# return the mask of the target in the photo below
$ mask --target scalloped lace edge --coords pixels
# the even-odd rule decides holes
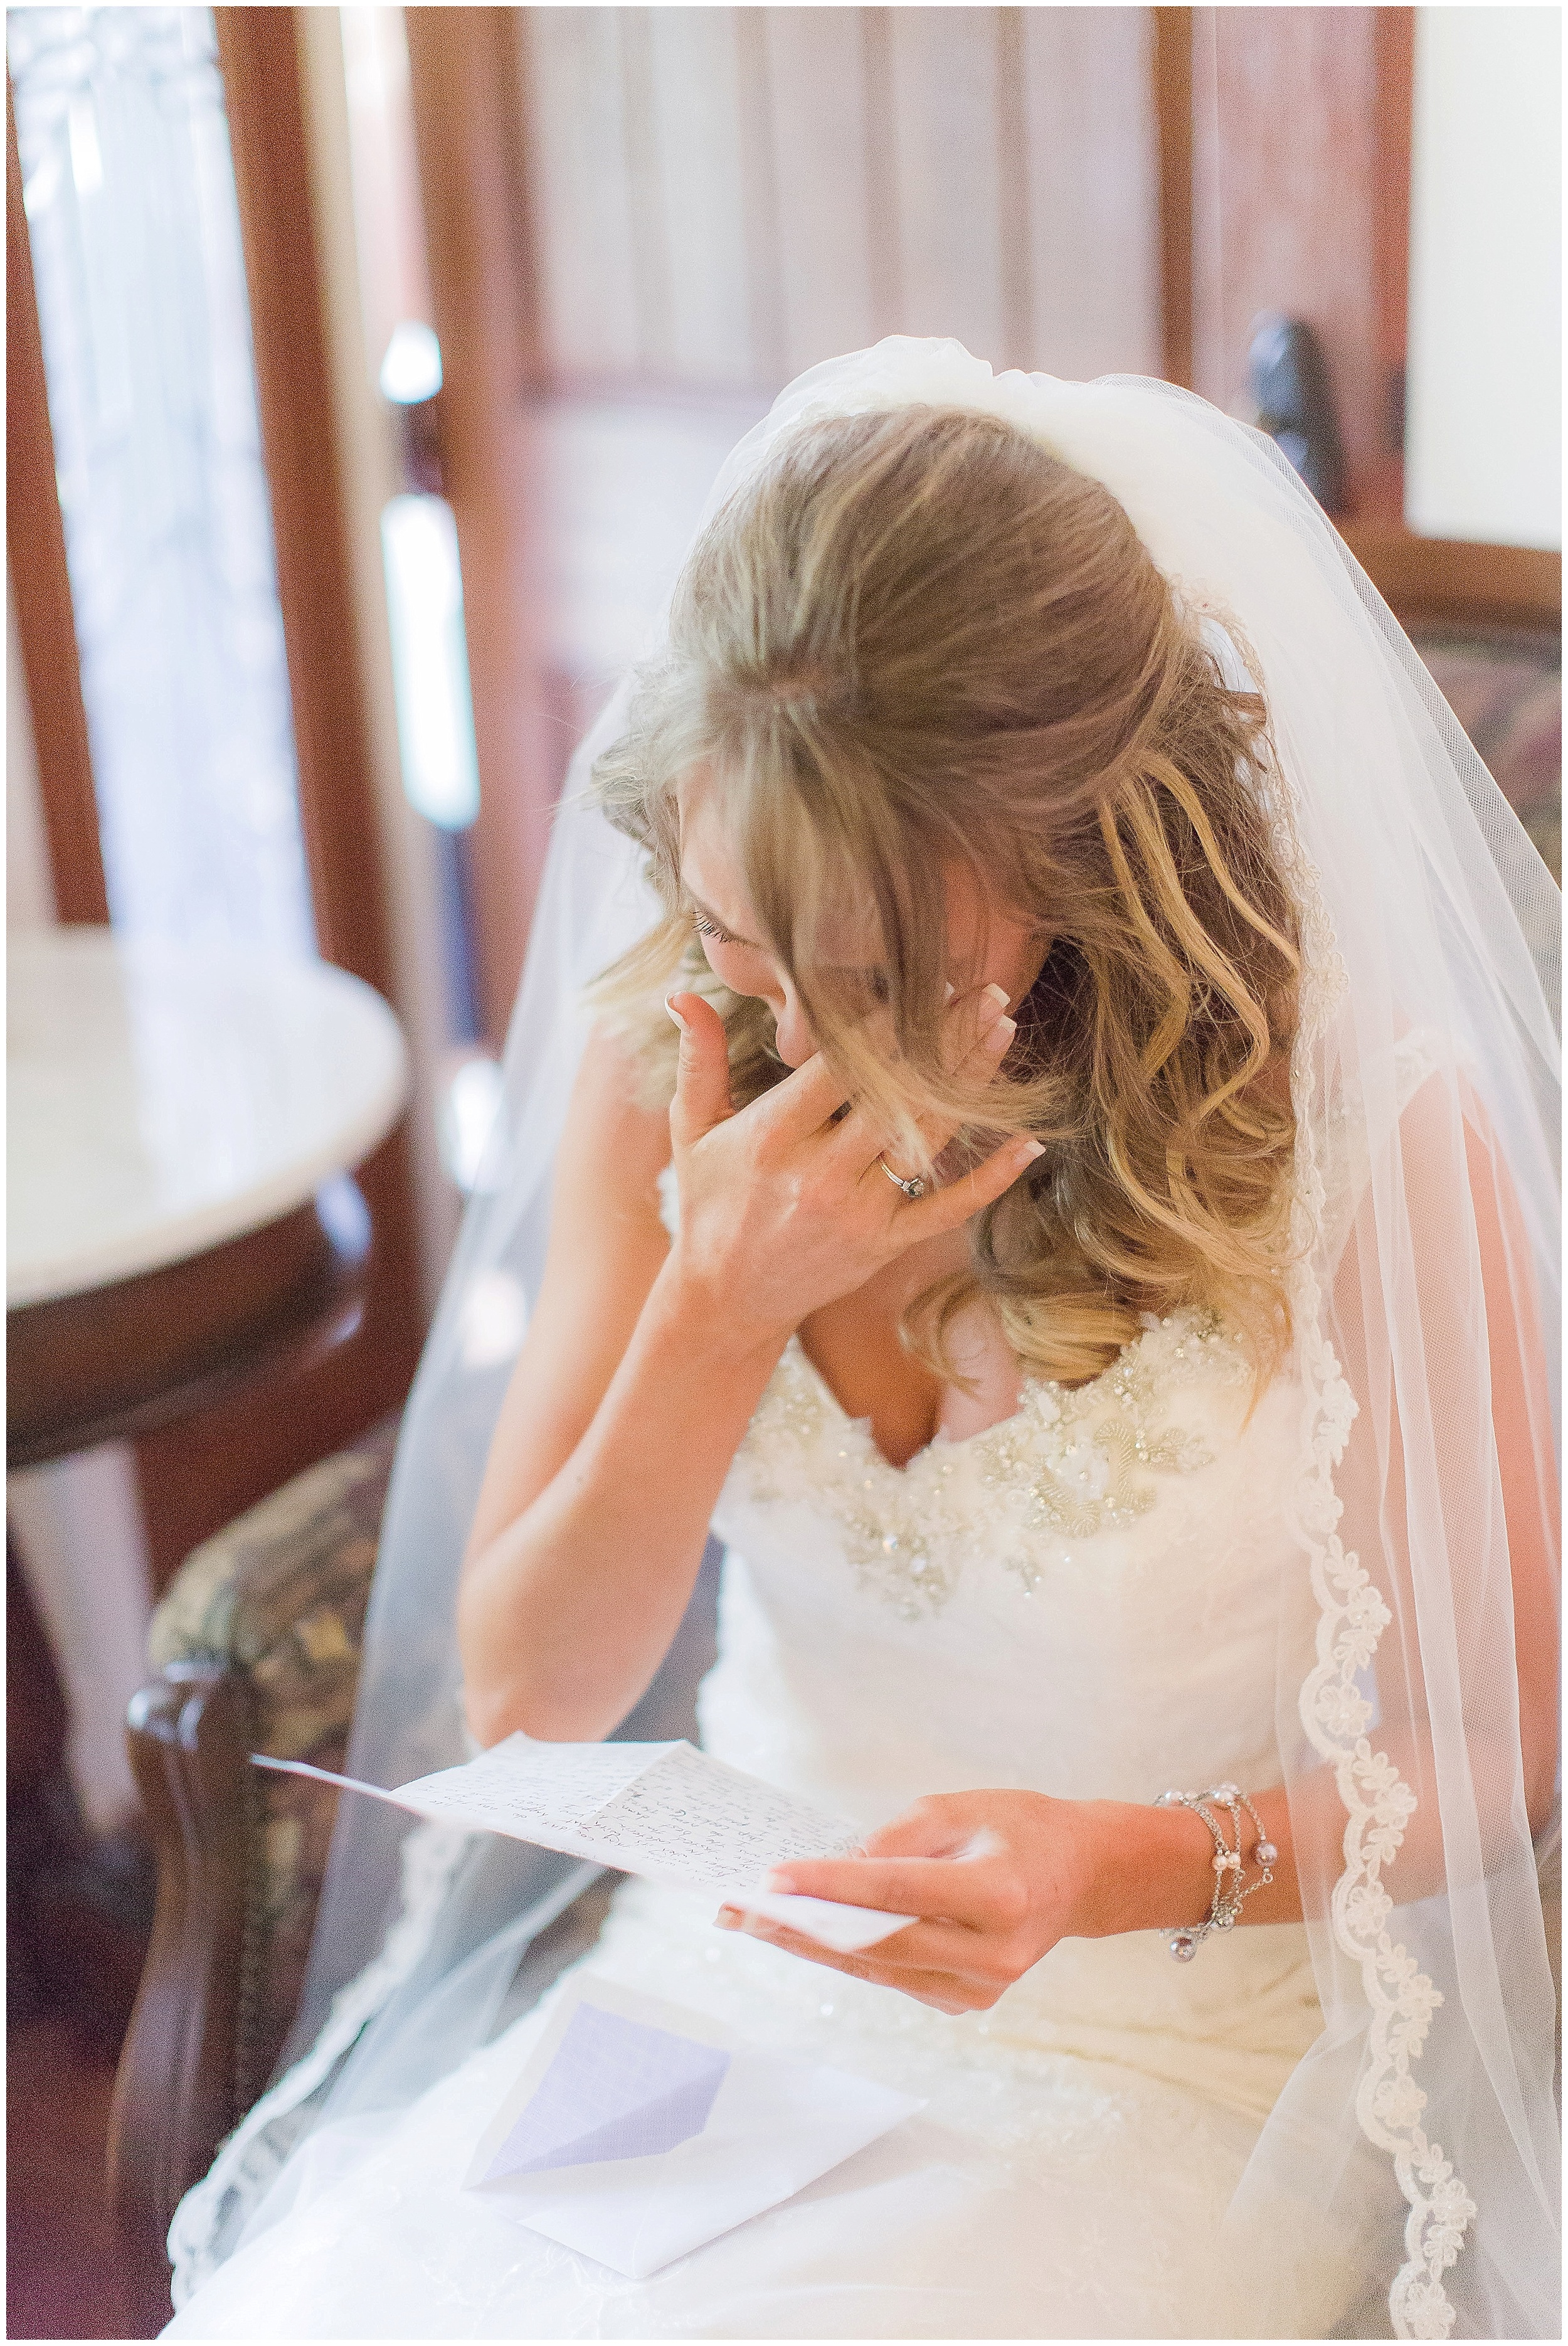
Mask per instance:
[[[221,2145],[209,2171],[179,2200],[168,2236],[173,2306],[178,2311],[231,2251],[239,2232],[310,2125],[311,2102],[330,2086],[339,2065],[424,1956],[453,1887],[453,1875],[475,1837],[467,1830],[425,1821],[407,1833],[401,1852],[399,1912],[375,1957],[335,1995],[321,2031],[307,2050],[260,2099]],[[603,1870],[582,1862],[511,1923],[519,1955]]]
[[[1355,1681],[1371,1661],[1391,1614],[1355,1552],[1345,1550],[1337,1529],[1343,1510],[1333,1476],[1359,1408],[1321,1322],[1322,1291],[1311,1261],[1314,1240],[1324,1227],[1325,1190],[1311,1122],[1316,1082],[1309,1046],[1320,1038],[1347,979],[1310,861],[1300,847],[1288,810],[1276,806],[1283,855],[1303,911],[1304,965],[1322,973],[1304,1010],[1293,1077],[1298,1136],[1292,1229],[1297,1264],[1294,1303],[1304,1401],[1302,1478],[1296,1528],[1306,1549],[1318,1605],[1317,1660],[1298,1698],[1300,1719],[1315,1749],[1332,1765],[1345,1810],[1344,1866],[1332,1894],[1329,1917],[1337,1943],[1358,1965],[1371,2014],[1366,2062],[1357,2092],[1357,2116],[1365,2137],[1388,2155],[1410,2210],[1403,2233],[1406,2259],[1390,2287],[1388,2304],[1396,2338],[1448,2339],[1457,2314],[1441,2278],[1456,2262],[1476,2208],[1463,2181],[1420,2122],[1428,2098],[1411,2074],[1443,1996],[1387,1926],[1394,1908],[1380,1874],[1400,1848],[1417,1799],[1387,1755],[1374,1750],[1366,1731],[1371,1713]]]
[[[172,2303],[178,2312],[228,2253],[219,2241],[235,2234],[305,2129],[307,2106],[424,1953],[456,1867],[472,1837],[460,1829],[426,1822],[412,1829],[402,1846],[399,1913],[374,1958],[335,1995],[322,2027],[307,2051],[251,2108],[220,2147],[209,2172],[185,2194],[177,2207],[168,2235]]]

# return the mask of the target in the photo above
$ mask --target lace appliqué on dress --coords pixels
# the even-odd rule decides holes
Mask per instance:
[[[1042,1545],[1089,1539],[1148,1514],[1160,1495],[1155,1475],[1191,1474],[1213,1463],[1213,1454],[1198,1435],[1162,1423],[1174,1390],[1199,1379],[1232,1385],[1247,1382],[1251,1372],[1239,1345],[1211,1312],[1187,1308],[1149,1324],[1100,1377],[1079,1388],[1027,1377],[1019,1411],[998,1425],[957,1442],[940,1435],[900,1470],[878,1451],[867,1422],[849,1419],[797,1341],[792,1339],[757,1412],[737,1460],[739,1494],[753,1505],[807,1501],[831,1516],[860,1581],[911,1621],[936,1612],[950,1597],[969,1558],[995,1555],[1032,1591],[1040,1576]]]

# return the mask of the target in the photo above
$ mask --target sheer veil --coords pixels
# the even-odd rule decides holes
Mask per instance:
[[[1228,2221],[1277,2242],[1278,2300],[1257,2304],[1256,2335],[1291,2335],[1292,2263],[1327,2238],[1359,2242],[1367,2291],[1343,2335],[1558,2335],[1553,1983],[1537,1868],[1555,1845],[1553,1763],[1538,1726],[1554,1709],[1559,893],[1395,621],[1273,444],[1183,391],[1128,377],[1082,384],[993,371],[953,342],[898,339],[810,370],[731,454],[710,496],[709,514],[805,418],[920,403],[1000,413],[1109,487],[1233,671],[1262,688],[1279,758],[1273,823],[1307,917],[1306,1001],[1292,1076],[1298,1115],[1294,1373],[1302,1397],[1293,1517],[1299,1563],[1278,1593],[1278,1770],[1289,1792],[1324,2030],[1265,2126]],[[578,753],[560,813],[506,1056],[504,1110],[406,1414],[371,1610],[350,1770],[389,1784],[463,1757],[453,1589],[488,1440],[544,1256],[555,1146],[585,1030],[581,989],[656,916],[635,850],[591,805],[590,767],[625,721],[625,683]],[[402,1822],[377,1803],[344,1801],[290,2067],[182,2205],[171,2239],[181,2296],[255,2228],[271,2221],[370,2129],[492,2033],[523,1950],[583,1879],[565,1860]],[[636,1719],[657,1732],[657,1683]]]

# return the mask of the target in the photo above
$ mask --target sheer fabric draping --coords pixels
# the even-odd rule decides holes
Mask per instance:
[[[1558,2324],[1553,1991],[1536,1867],[1554,1838],[1555,1415],[1558,892],[1396,623],[1273,444],[1182,391],[1133,378],[1079,384],[993,372],[953,342],[894,340],[803,375],[728,459],[709,512],[803,419],[917,403],[998,413],[1112,490],[1225,660],[1265,692],[1279,760],[1273,822],[1307,915],[1304,1013],[1292,1075],[1299,1118],[1294,1301],[1302,1407],[1292,1502],[1299,1575],[1280,1591],[1277,1721],[1325,2029],[1266,2123],[1227,2222],[1276,2242],[1277,2290],[1255,2305],[1253,2335],[1289,2335],[1300,2268],[1330,2243],[1358,2242],[1367,2291],[1347,2335],[1553,2336]],[[625,722],[625,685],[579,752],[560,816],[506,1057],[504,1109],[408,1411],[372,1600],[351,1771],[391,1783],[458,1759],[464,1749],[453,1618],[456,1569],[492,1425],[544,1255],[553,1153],[585,1030],[582,987],[655,917],[633,844],[611,831],[586,796],[592,760]],[[365,1802],[343,1804],[296,2048],[301,2057],[183,2206],[175,2234],[188,2284],[311,2184],[301,2138],[319,2116],[374,2118],[411,2098],[491,2032],[522,1948],[573,1887],[564,1860],[453,1841]],[[1401,1114],[1396,1073],[1416,1047],[1424,1064]],[[1312,1665],[1302,1670],[1302,1603],[1316,1620]]]

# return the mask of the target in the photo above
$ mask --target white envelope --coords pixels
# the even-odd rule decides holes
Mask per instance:
[[[751,2050],[702,2016],[590,1975],[573,1982],[478,2146],[463,2184],[500,2201],[527,2228],[631,2278],[643,2278],[797,2192],[923,2106],[923,2102],[837,2069]]]

